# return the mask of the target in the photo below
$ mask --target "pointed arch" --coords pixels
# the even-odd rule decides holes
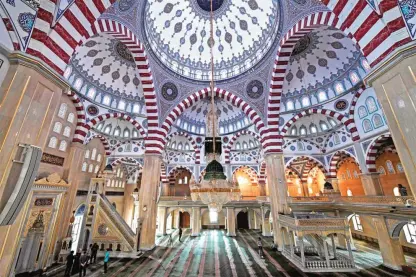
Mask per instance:
[[[170,134],[166,137],[166,142],[170,141],[174,136],[179,135],[177,136],[182,136],[188,139],[188,140],[191,144],[195,152],[195,164],[200,164],[200,148],[197,144],[193,137],[191,136],[186,132],[183,132],[177,131]]]
[[[256,133],[252,131],[248,130],[244,130],[238,132],[232,137],[230,141],[227,145],[224,150],[225,163],[230,163],[230,154],[232,147],[237,139],[241,136],[244,135],[250,135],[252,136],[260,142],[261,145],[261,137]]]
[[[328,177],[332,178],[336,178],[337,176],[337,166],[338,164],[345,156],[353,158],[354,160],[357,164],[359,167],[359,163],[356,157],[350,153],[342,149],[335,152],[331,157],[329,167],[329,175]]]
[[[377,172],[376,163],[377,153],[381,150],[381,146],[382,146],[384,142],[392,137],[390,132],[389,132],[379,136],[372,140],[370,144],[366,153],[366,164],[367,168],[370,173],[375,173]]]
[[[84,143],[87,144],[92,140],[95,138],[98,138],[102,143],[104,147],[105,153],[107,156],[111,154],[110,145],[106,137],[103,136],[98,134],[95,134],[88,138],[88,140]]]

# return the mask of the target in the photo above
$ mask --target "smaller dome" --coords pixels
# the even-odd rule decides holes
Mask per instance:
[[[204,180],[208,180],[217,179],[225,180],[226,178],[225,174],[224,173],[223,167],[218,161],[214,160],[207,165],[206,169],[206,173],[204,177]]]

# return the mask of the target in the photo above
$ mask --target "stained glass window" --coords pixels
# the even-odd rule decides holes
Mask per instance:
[[[139,135],[137,130],[133,130],[133,137],[136,138],[139,136]]]
[[[183,148],[183,144],[180,142],[178,145],[178,150],[182,150]]]
[[[98,173],[99,169],[99,165],[96,165],[94,171],[94,173]]]
[[[66,151],[67,147],[67,142],[63,140],[63,141],[60,142],[59,149],[61,151]]]
[[[403,227],[403,228],[407,242],[409,243],[416,244],[416,223],[415,221],[411,221]]]
[[[87,166],[88,166],[86,162],[83,162],[82,166],[82,170],[81,168],[82,172],[86,172],[87,168]]]
[[[336,121],[334,119],[330,118],[328,118],[328,120],[331,126],[332,125],[334,128],[337,124]]]
[[[367,107],[368,111],[370,114],[378,110],[378,108],[376,102],[374,98],[370,96],[370,97],[367,98],[365,102]]]
[[[64,73],[64,77],[67,79],[69,79],[70,76],[72,72],[72,68],[71,67],[67,67]]]
[[[313,124],[311,124],[310,128],[310,132],[313,134],[317,133],[317,127]]]
[[[364,119],[362,125],[363,123],[363,128],[364,132],[368,132],[373,130],[372,124],[371,124],[370,120],[366,119]]]
[[[121,100],[120,100],[118,105],[118,109],[123,110],[125,110],[126,106],[126,102]]]
[[[52,148],[56,148],[57,146],[57,144],[58,142],[56,137],[51,137],[48,144],[48,147]]]
[[[90,99],[94,99],[96,95],[96,91],[95,88],[91,88],[88,90],[87,97],[89,97]]]
[[[91,173],[93,172],[93,164],[90,164],[88,167],[88,172]]]
[[[327,100],[327,95],[325,91],[319,91],[318,96],[319,103],[320,102],[322,102]]]
[[[374,126],[374,128],[378,128],[384,125],[382,118],[379,114],[374,114],[373,118],[372,118]]]
[[[121,132],[121,128],[119,127],[117,127],[116,129],[115,127],[114,134],[112,135],[116,136],[120,136]]]
[[[190,146],[187,142],[185,145],[185,150],[190,150]]]
[[[123,137],[125,138],[129,138],[130,136],[130,130],[127,128],[125,128],[123,132]]]
[[[292,101],[287,101],[286,106],[286,108],[289,112],[289,110],[293,110],[294,108],[294,102]]]
[[[75,116],[74,113],[69,113],[67,119],[68,122],[73,123],[74,123]]]
[[[91,160],[95,160],[97,152],[97,150],[98,149],[94,148],[91,153]]]
[[[56,133],[60,133],[62,128],[62,124],[59,122],[55,122],[53,129],[54,132]]]
[[[68,107],[66,103],[62,103],[60,106],[58,114],[58,117],[62,118],[66,118],[65,117]]]
[[[235,147],[236,150],[240,150],[241,149],[241,145],[238,141]]]
[[[71,132],[71,128],[68,126],[67,125],[64,129],[63,134],[64,136],[69,137],[70,137]]]
[[[378,173],[382,174],[380,175],[385,175],[386,174],[385,170],[383,166],[379,166],[377,172],[378,170]]]
[[[368,62],[364,59],[362,60],[362,64],[363,68],[367,71],[370,71],[371,69],[371,68]]]
[[[105,105],[110,105],[111,100],[110,96],[106,95],[103,97],[103,99],[102,103]]]
[[[368,114],[367,110],[365,106],[360,106],[358,109],[358,114],[360,119],[363,118],[368,115]]]
[[[247,142],[243,142],[243,149],[248,149],[248,145]]]
[[[344,87],[342,83],[337,83],[335,86],[335,90],[336,94],[340,94],[344,92],[345,91]]]
[[[322,130],[323,131],[324,131],[328,130],[328,126],[326,122],[322,121],[320,122],[320,126]]]
[[[306,135],[307,134],[307,130],[305,126],[301,126],[300,129],[300,135]]]
[[[99,154],[97,156],[97,162],[101,162],[102,156],[103,155]]]
[[[310,101],[309,97],[305,97],[303,98],[302,99],[302,107],[306,107],[310,105]]]
[[[81,90],[80,89],[83,83],[83,80],[80,78],[76,79],[76,80],[74,84],[74,88],[77,90]]]
[[[350,79],[353,85],[357,84],[358,83],[360,79],[357,73],[355,72],[351,72],[350,75]]]
[[[111,128],[112,128],[110,124],[106,126],[104,130],[104,133],[109,134],[111,132]]]
[[[291,131],[291,135],[294,135],[292,136],[297,135],[297,128],[296,127],[292,127]]]
[[[404,171],[404,169],[401,163],[398,163],[396,167],[397,167],[397,170],[399,173],[403,173]]]
[[[395,170],[393,165],[391,161],[389,160],[387,160],[386,163],[387,170],[389,174],[395,174]]]

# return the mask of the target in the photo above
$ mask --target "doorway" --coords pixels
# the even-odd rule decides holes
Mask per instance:
[[[187,212],[180,212],[180,220],[179,224],[180,228],[190,228],[190,214]]]
[[[242,212],[242,211],[238,213],[237,218],[237,229],[249,229],[248,212]]]

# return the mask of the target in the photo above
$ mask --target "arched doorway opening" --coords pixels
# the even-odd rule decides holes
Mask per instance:
[[[236,229],[249,229],[249,225],[248,212],[246,211],[240,211],[237,215]]]
[[[168,196],[180,196],[184,197],[186,196],[190,197],[190,186],[189,188],[190,181],[192,177],[192,173],[188,169],[184,168],[177,168],[170,172],[169,177],[169,188],[167,192]]]
[[[86,204],[81,204],[78,208],[75,213],[75,219],[72,227],[71,238],[72,236],[72,241],[71,250],[75,252],[76,252],[81,234],[84,216],[86,208]]]
[[[179,212],[179,227],[182,228],[190,228],[190,214],[187,212]]]

